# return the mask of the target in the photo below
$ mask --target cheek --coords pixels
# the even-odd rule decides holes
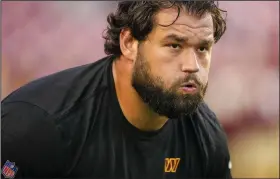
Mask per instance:
[[[175,61],[171,59],[170,58],[162,48],[155,45],[148,45],[145,47],[145,51],[143,51],[145,55],[145,58],[148,62],[149,63],[152,74],[160,77],[173,71],[175,69],[171,69],[175,66],[171,64]]]
[[[174,82],[178,81],[179,78],[180,80],[180,73],[177,73],[178,69],[177,71],[176,65],[174,65],[166,64],[165,62],[161,62],[161,63],[154,64],[154,66],[152,66],[152,73],[154,77],[157,77],[161,79],[162,83],[163,83],[165,88],[171,88],[174,83]]]
[[[199,62],[200,66],[200,70],[204,72],[203,73],[207,74],[208,75],[210,69],[211,61],[211,55],[212,54],[208,55],[207,56],[200,59]]]
[[[202,83],[205,84],[208,82],[209,68],[201,68],[199,74],[200,72],[200,78]]]
[[[145,52],[147,56],[147,58],[149,58],[152,64],[153,63],[160,64],[164,66],[165,65],[169,66],[176,63],[177,62],[173,59],[179,58],[177,57],[179,56],[175,57],[174,54],[170,53],[171,52],[167,50],[169,49],[167,48],[155,43],[150,43],[145,46]]]
[[[161,79],[161,83],[163,83],[165,88],[169,88],[173,85],[176,80],[180,79],[180,73],[181,75],[179,61],[174,58],[168,54],[166,50],[161,47],[157,45],[147,44],[143,50],[142,53],[147,61],[148,61],[150,68],[150,74],[155,78],[153,79],[159,78]]]
[[[164,86],[163,87],[167,89],[171,88],[174,84],[179,78],[178,74],[177,77],[175,72],[174,74],[175,69],[172,69],[172,66],[163,64],[155,63],[152,65],[151,66],[151,74],[156,82],[157,84],[157,82],[162,83],[160,84]]]
[[[209,71],[210,66],[211,62],[211,55],[207,54],[209,55],[198,56],[199,61],[201,68],[206,69]]]

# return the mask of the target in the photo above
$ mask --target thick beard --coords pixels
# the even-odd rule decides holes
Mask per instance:
[[[164,85],[163,80],[159,77],[152,77],[149,63],[143,58],[142,58],[140,52],[137,57],[133,71],[132,78],[132,85],[135,89],[144,102],[149,105],[152,110],[160,115],[165,116],[171,119],[176,119],[183,115],[187,115],[191,114],[196,110],[198,106],[202,101],[207,89],[207,85],[202,85],[193,74],[188,76],[189,79],[184,79],[184,81],[179,81],[172,85],[172,88],[168,89],[164,89]],[[199,92],[195,94],[190,94],[180,95],[176,92],[181,84],[191,79],[194,80],[198,83],[199,87]]]

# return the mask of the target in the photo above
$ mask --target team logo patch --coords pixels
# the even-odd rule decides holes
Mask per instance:
[[[10,162],[8,159],[3,166],[2,169],[2,173],[5,178],[12,179],[14,178],[18,170],[18,166],[17,168],[14,162]]]
[[[178,164],[179,166],[180,158],[166,158],[165,161],[165,172],[170,172],[175,173],[177,170]]]

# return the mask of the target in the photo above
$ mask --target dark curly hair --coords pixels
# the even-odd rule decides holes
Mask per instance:
[[[122,29],[126,28],[130,29],[133,37],[139,41],[143,41],[148,35],[152,30],[154,26],[154,17],[157,12],[161,9],[166,8],[176,7],[178,9],[178,13],[177,17],[171,25],[176,21],[180,14],[181,7],[182,8],[186,9],[189,13],[200,17],[207,12],[211,14],[213,19],[214,29],[214,38],[216,43],[224,33],[226,29],[226,22],[222,15],[223,12],[226,13],[226,11],[222,10],[218,7],[218,2],[212,1],[185,1],[163,0],[159,0],[157,1],[124,1],[119,3],[118,6],[117,11],[108,15],[107,20],[109,25],[108,26],[103,37],[105,39],[104,50],[107,55],[114,55],[119,56],[122,54],[120,49],[119,40],[119,36]]]

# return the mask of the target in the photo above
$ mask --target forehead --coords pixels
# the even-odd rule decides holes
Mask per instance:
[[[177,18],[178,14],[178,9],[174,8],[171,8],[167,9],[163,9],[158,12],[155,17],[156,27],[155,25],[155,30],[157,31],[161,31],[162,33],[172,31],[179,33],[180,35],[184,35],[190,37],[190,36],[194,36],[202,38],[213,38],[214,29],[213,26],[213,21],[212,17],[210,13],[206,13],[204,14],[200,17],[196,15],[193,15],[187,12],[186,10],[180,9],[180,14],[178,18]],[[176,17],[177,19],[175,22]]]

